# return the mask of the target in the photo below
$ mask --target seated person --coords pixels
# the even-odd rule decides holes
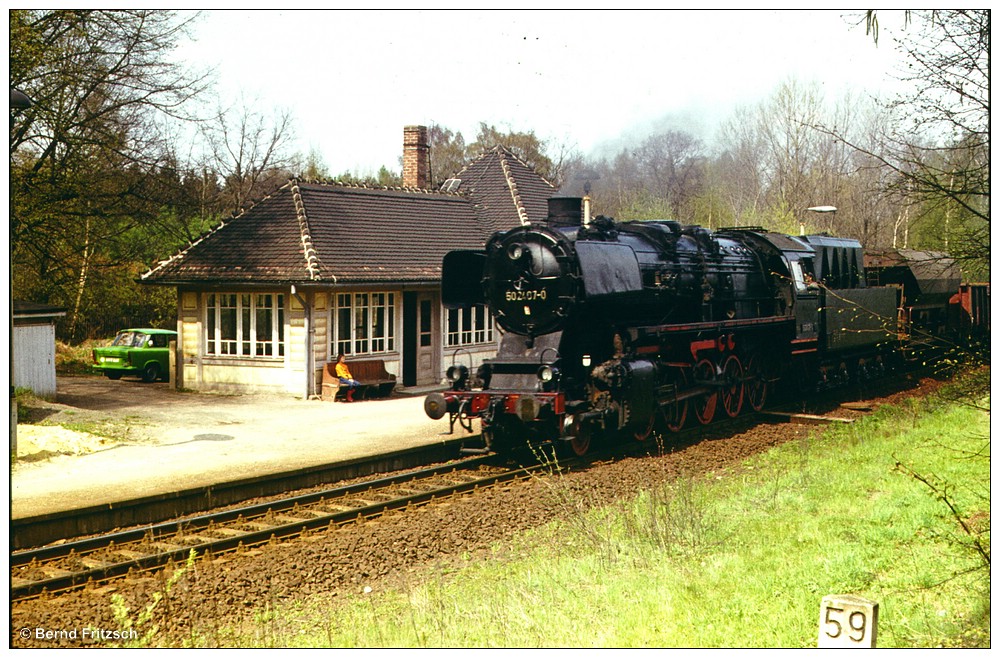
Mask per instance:
[[[353,402],[353,395],[356,388],[360,386],[360,382],[354,379],[345,361],[345,355],[342,353],[338,355],[335,370],[341,384],[349,387],[345,398],[346,402]]]

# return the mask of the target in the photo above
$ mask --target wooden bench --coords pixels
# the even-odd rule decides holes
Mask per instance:
[[[390,395],[396,383],[396,376],[387,372],[384,361],[380,359],[345,361],[353,377],[361,384],[355,391],[364,398],[375,397],[386,397]],[[322,400],[335,401],[339,395],[345,395],[348,387],[341,383],[336,373],[336,362],[329,362],[324,366],[322,384]]]

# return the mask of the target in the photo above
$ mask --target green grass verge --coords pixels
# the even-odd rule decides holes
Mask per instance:
[[[55,364],[57,373],[61,375],[79,375],[94,374],[96,371],[93,365],[92,352],[94,347],[110,345],[111,339],[87,340],[77,346],[57,341],[56,346]]]
[[[428,647],[816,647],[821,597],[830,594],[854,594],[880,603],[879,647],[989,646],[989,399],[979,399],[980,406],[935,397],[886,408],[859,422],[778,447],[730,473],[684,479],[644,493],[626,504],[571,514],[567,520],[524,537],[516,546],[497,547],[493,559],[449,567],[397,590],[361,592],[335,601],[307,600],[261,612],[253,629],[214,629],[210,637],[185,638],[184,643],[238,646]],[[557,481],[551,486],[554,499],[570,501],[572,494]]]

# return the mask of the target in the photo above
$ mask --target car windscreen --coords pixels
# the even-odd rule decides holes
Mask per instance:
[[[112,346],[121,346],[132,347],[135,339],[139,335],[132,332],[120,332],[113,341]]]

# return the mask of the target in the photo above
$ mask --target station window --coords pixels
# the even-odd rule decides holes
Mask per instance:
[[[349,355],[387,353],[395,350],[395,294],[387,292],[366,292],[362,293],[338,293],[336,297],[336,305],[332,312],[332,327],[331,350],[333,354],[343,353]]]
[[[206,355],[273,358],[284,356],[284,295],[273,293],[210,293],[205,296],[205,306],[206,312],[205,325]]]
[[[494,323],[492,314],[486,306],[476,305],[469,308],[448,309],[446,337],[448,347],[455,347],[494,342]]]

